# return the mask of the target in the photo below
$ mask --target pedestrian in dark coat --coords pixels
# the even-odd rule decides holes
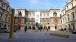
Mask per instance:
[[[27,26],[25,26],[25,33],[27,30]]]
[[[42,25],[41,27],[41,31],[43,29]]]
[[[48,27],[47,30],[48,32]]]
[[[42,31],[41,30],[41,27],[39,26],[38,25],[38,30]]]
[[[33,26],[33,30],[35,30],[35,26]]]
[[[50,30],[50,26],[48,26],[48,30]]]

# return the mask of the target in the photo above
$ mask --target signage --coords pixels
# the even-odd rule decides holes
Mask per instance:
[[[18,19],[18,25],[20,25],[22,20],[21,21],[22,14],[23,13],[19,12]]]
[[[54,24],[57,25],[58,23],[58,18],[56,16],[54,19]]]
[[[40,12],[35,12],[35,23],[40,23]]]
[[[18,25],[20,25],[22,20],[21,21],[21,17],[18,17]]]

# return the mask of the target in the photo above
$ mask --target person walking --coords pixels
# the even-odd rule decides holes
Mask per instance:
[[[41,31],[41,26],[39,27],[40,29],[40,33]]]
[[[48,27],[47,30],[48,32]]]
[[[27,26],[25,26],[25,33],[27,30]]]
[[[35,30],[35,26],[33,26],[32,29]]]
[[[40,31],[41,33],[41,26],[38,26],[38,28]]]
[[[48,26],[48,30],[50,30],[50,26]]]

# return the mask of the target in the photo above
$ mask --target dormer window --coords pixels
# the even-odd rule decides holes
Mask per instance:
[[[20,16],[22,16],[22,13],[20,12],[17,14]]]
[[[57,17],[57,13],[55,11],[53,14],[54,17]]]

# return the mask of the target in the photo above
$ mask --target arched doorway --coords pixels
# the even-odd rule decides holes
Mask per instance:
[[[55,26],[55,29],[57,29],[57,26]]]

